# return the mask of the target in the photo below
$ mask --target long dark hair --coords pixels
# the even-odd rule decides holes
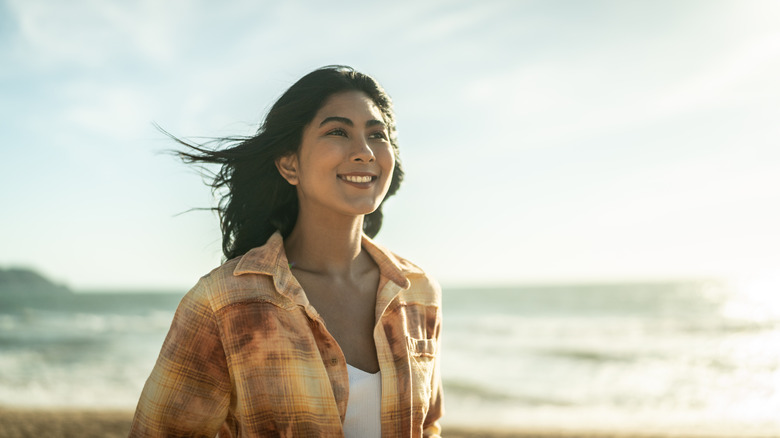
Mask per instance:
[[[222,138],[205,144],[195,144],[172,137],[188,149],[184,151],[178,151],[177,155],[187,164],[220,164],[220,170],[212,175],[208,184],[215,193],[222,193],[217,207],[211,208],[218,213],[221,225],[223,253],[227,260],[242,255],[254,247],[263,245],[272,234],[278,230],[286,237],[292,230],[298,217],[298,201],[296,189],[281,176],[275,165],[276,159],[297,152],[301,144],[303,131],[330,96],[340,92],[358,90],[369,96],[381,112],[388,130],[395,157],[395,166],[386,199],[394,194],[400,186],[404,173],[400,163],[395,122],[391,99],[380,85],[371,77],[346,66],[326,66],[307,74],[290,87],[273,105],[254,136]],[[374,237],[381,228],[383,218],[382,207],[384,199],[377,210],[364,216],[363,230],[368,236]]]

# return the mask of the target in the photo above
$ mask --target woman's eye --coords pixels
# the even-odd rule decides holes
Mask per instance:
[[[381,131],[373,133],[368,137],[374,139],[378,139],[387,140],[387,136],[385,132]]]
[[[340,128],[336,128],[338,129],[334,129],[328,132],[327,135],[346,136],[346,131]]]

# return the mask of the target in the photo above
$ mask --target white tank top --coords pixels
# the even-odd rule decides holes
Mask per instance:
[[[349,395],[347,409],[343,429],[346,438],[381,438],[381,372],[371,374],[347,364],[349,383]]]

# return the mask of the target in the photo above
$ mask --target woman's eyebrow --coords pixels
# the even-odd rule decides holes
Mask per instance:
[[[327,117],[321,122],[319,126],[321,127],[331,122],[339,122],[351,127],[355,126],[352,120],[348,118],[339,116],[330,116],[332,117]],[[366,122],[366,127],[370,127],[379,125],[384,127],[387,125],[383,121],[375,119],[371,119]]]
[[[366,122],[366,127],[381,126],[386,128],[386,125],[384,121],[379,120],[375,119],[371,119]]]

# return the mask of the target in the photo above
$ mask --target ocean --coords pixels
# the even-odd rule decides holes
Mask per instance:
[[[649,433],[709,433],[727,436],[780,436],[780,291],[753,285],[734,286],[715,282],[680,282],[672,283],[536,286],[497,288],[445,288],[442,363],[446,413],[444,425],[536,428]],[[0,406],[44,408],[68,407],[133,409],[166,334],[182,293],[77,293],[71,296],[13,298],[0,294]]]

